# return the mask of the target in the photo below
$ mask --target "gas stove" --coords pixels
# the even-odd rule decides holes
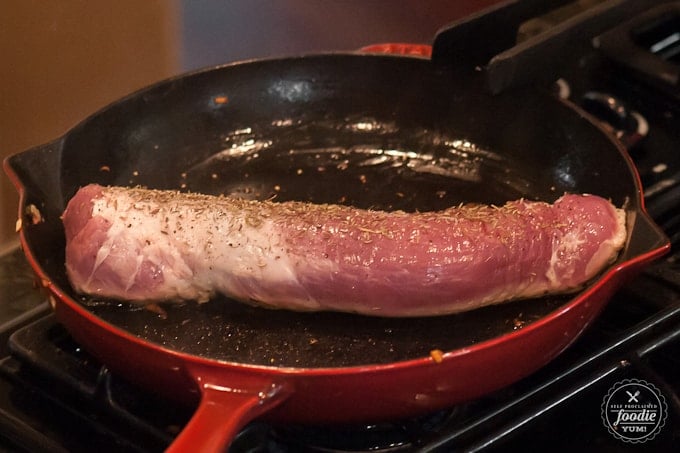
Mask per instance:
[[[680,439],[680,156],[675,145],[680,142],[680,88],[672,70],[680,58],[680,6],[671,4],[653,15],[640,14],[612,25],[581,44],[565,45],[556,90],[597,117],[625,143],[640,173],[648,211],[671,239],[672,252],[645,270],[613,297],[602,314],[573,345],[548,365],[519,382],[471,402],[416,418],[347,426],[278,426],[259,421],[251,423],[240,433],[231,448],[232,452],[292,452],[296,451],[355,452],[544,450],[558,448],[573,451],[631,451],[643,448],[670,452]],[[117,376],[83,350],[56,321],[18,246],[2,252],[0,262],[0,447],[13,451],[65,451],[136,452],[161,451],[168,446],[191,417],[193,410],[162,399]],[[617,405],[638,409],[629,424],[616,423],[609,419]],[[554,29],[550,14],[527,24],[523,31],[529,33]],[[659,404],[645,405],[642,396],[654,397]],[[653,427],[655,435],[644,437],[642,431]]]

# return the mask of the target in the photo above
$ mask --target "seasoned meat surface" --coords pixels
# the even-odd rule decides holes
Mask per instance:
[[[68,204],[63,216],[66,235],[66,270],[75,291],[90,295],[145,303],[149,302],[190,300],[205,301],[218,292],[240,301],[290,310],[326,310],[395,317],[444,315],[516,299],[577,290],[615,259],[626,238],[624,212],[602,198],[591,195],[565,195],[552,204],[525,200],[510,201],[503,206],[465,205],[434,212],[411,213],[365,210],[346,206],[297,202],[251,201],[229,197],[132,188],[91,185],[81,188]]]

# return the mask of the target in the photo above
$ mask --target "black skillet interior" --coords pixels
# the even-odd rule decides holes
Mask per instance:
[[[420,59],[387,56],[325,55],[239,64],[209,70],[171,80],[125,98],[82,122],[62,139],[35,151],[16,156],[8,162],[26,188],[26,204],[36,204],[46,222],[25,229],[26,243],[46,273],[70,295],[105,320],[150,341],[187,353],[242,363],[302,367],[332,367],[391,362],[426,356],[431,349],[451,350],[510,332],[546,315],[569,300],[569,296],[520,301],[453,316],[413,319],[384,319],[332,313],[297,313],[250,307],[221,298],[204,304],[163,305],[164,315],[118,303],[95,301],[77,296],[70,289],[63,269],[63,231],[59,217],[67,199],[81,186],[92,182],[239,195],[248,198],[341,203],[376,209],[433,210],[465,202],[499,203],[520,197],[552,201],[565,192],[587,192],[607,197],[632,213],[639,210],[639,189],[629,163],[617,146],[580,114],[542,90],[515,91],[494,97],[485,94],[475,77],[469,79]],[[629,259],[648,245],[630,243],[618,261]]]

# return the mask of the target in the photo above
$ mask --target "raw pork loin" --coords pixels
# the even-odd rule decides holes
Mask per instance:
[[[366,210],[343,206],[297,202],[249,201],[228,197],[142,189],[90,185],[81,189],[70,201],[63,215],[66,235],[66,268],[73,287],[80,293],[143,303],[188,300],[206,301],[217,292],[248,303],[295,310],[328,310],[394,317],[444,315],[510,300],[577,290],[615,259],[626,238],[624,212],[600,197],[588,195],[564,195],[553,204],[521,200],[509,202],[503,206],[467,205],[436,212],[411,213]]]

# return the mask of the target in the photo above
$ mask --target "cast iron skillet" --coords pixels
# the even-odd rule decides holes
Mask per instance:
[[[522,89],[491,97],[481,88],[479,77],[431,64],[427,59],[378,55],[336,54],[248,62],[213,68],[163,82],[111,104],[53,142],[9,158],[4,166],[20,192],[21,240],[27,257],[52,298],[57,317],[78,341],[113,370],[153,391],[199,406],[196,414],[171,448],[206,451],[222,449],[248,420],[263,415],[276,422],[323,423],[385,420],[433,411],[488,393],[528,375],[563,351],[591,322],[617,288],[643,265],[668,250],[668,240],[645,214],[637,174],[626,152],[579,109],[540,89]],[[417,319],[384,319],[332,313],[304,314],[255,308],[220,299],[201,305],[164,306],[162,313],[81,297],[73,292],[64,273],[64,239],[60,215],[68,199],[82,186],[91,182],[240,195],[248,198],[341,203],[376,209],[432,210],[464,202],[500,203],[521,197],[552,201],[566,192],[591,193],[606,197],[627,211],[628,239],[617,261],[582,291],[571,296],[542,298],[491,307],[460,315]],[[443,350],[441,361],[431,350]]]

